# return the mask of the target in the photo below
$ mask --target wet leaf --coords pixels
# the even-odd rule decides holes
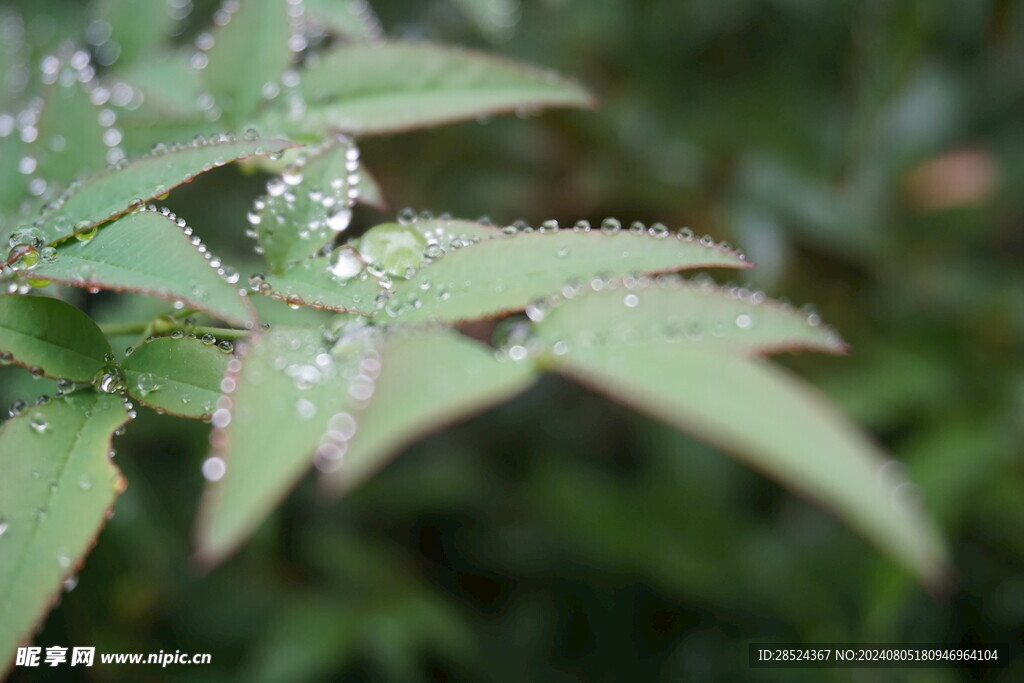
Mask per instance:
[[[491,349],[450,330],[439,330],[398,336],[381,349],[380,374],[375,383],[372,398],[361,408],[354,412],[355,432],[345,445],[346,449],[336,468],[325,476],[324,484],[338,491],[348,491],[362,483],[383,466],[400,450],[428,434],[482,412],[517,395],[532,385],[537,375],[531,364],[497,359]]]
[[[126,291],[186,302],[190,306],[238,324],[251,323],[256,317],[246,298],[240,295],[238,285],[230,284],[218,274],[174,220],[157,212],[143,211],[133,213],[95,231],[95,236],[87,241],[72,240],[59,245],[56,259],[51,263],[40,262],[31,273],[32,277],[92,289]]]
[[[106,22],[110,27],[110,37],[97,47],[97,52],[104,56],[106,64],[114,60],[120,66],[138,62],[141,58],[148,57],[167,41],[173,21],[168,5],[168,0],[149,0],[142,2],[135,0],[99,0],[94,4],[95,20]]]
[[[89,391],[79,392],[32,408],[0,426],[0,462],[5,476],[0,477],[0,676],[12,662],[16,647],[30,641],[39,622],[59,597],[63,581],[78,571],[126,482],[108,458],[112,433],[127,418],[121,397]]]
[[[509,37],[518,22],[520,10],[517,3],[506,0],[454,0],[465,15],[485,34],[494,40],[498,40]]]
[[[129,394],[144,405],[176,416],[198,418],[210,414],[220,394],[220,383],[231,355],[219,349],[212,337],[204,341],[193,338],[176,339],[164,337],[140,345],[123,363]]]
[[[501,236],[501,230],[491,225],[465,220],[443,219],[416,219],[401,223],[385,223],[375,226],[366,232],[359,240],[359,247],[375,258],[386,259],[386,254],[376,255],[381,251],[386,251],[389,240],[388,234],[395,232],[408,232],[420,235],[426,245],[438,244],[445,252],[466,244]]]
[[[106,128],[100,123],[101,109],[92,103],[83,85],[76,80],[65,83],[59,80],[44,90],[42,107],[39,116],[37,138],[28,151],[37,162],[35,175],[57,186],[63,186],[74,178],[103,169],[107,162],[106,155],[108,148],[103,139]],[[65,65],[61,68],[71,70]]]
[[[359,152],[346,137],[339,136],[331,141],[314,148],[307,154],[303,152],[277,176],[267,183],[267,193],[259,198],[251,215],[267,263],[274,272],[280,272],[302,260],[310,257],[348,228],[352,219],[352,209],[359,186]]]
[[[24,25],[18,9],[13,6],[0,7],[0,23],[4,28],[3,39],[0,43],[0,102],[17,102],[24,91],[26,83],[25,74],[29,70],[28,57],[30,51],[27,46]]]
[[[289,4],[282,0],[247,0],[238,4],[238,9],[227,13],[230,21],[212,31],[213,45],[207,53],[208,63],[202,71],[203,78],[217,105],[229,121],[239,122],[252,113],[263,99],[262,90],[266,83],[277,85],[291,62],[293,54],[289,47],[292,25],[288,10]]]
[[[287,141],[274,139],[255,139],[251,140],[218,141],[172,147],[167,151],[157,151],[111,170],[106,170],[89,177],[69,191],[65,199],[45,213],[41,220],[41,229],[49,244],[70,238],[75,232],[91,224],[103,223],[168,192],[174,188],[217,166],[254,155],[281,150],[294,146]]]
[[[583,292],[568,291],[572,298],[561,301],[548,312],[538,311],[533,317],[544,319],[535,326],[539,335],[552,349],[557,345],[560,352],[581,345],[607,348],[609,352],[621,345],[637,346],[675,344],[699,344],[736,350],[746,354],[769,354],[792,350],[806,350],[843,353],[846,347],[834,330],[822,324],[816,314],[802,312],[765,297],[763,293],[735,287],[722,289],[708,282],[688,282],[677,277],[663,276],[656,280],[644,278],[627,286],[595,292],[586,287]]]
[[[614,234],[564,230],[557,232],[532,232],[487,240],[456,250],[423,267],[410,279],[400,284],[385,311],[405,321],[461,321],[494,316],[525,309],[532,301],[559,293],[564,286],[581,286],[597,276],[623,276],[636,273],[654,273],[702,267],[744,268],[749,264],[735,253],[713,245],[705,246],[698,241],[672,237],[659,238],[623,231]]]
[[[332,255],[309,259],[293,266],[280,275],[267,275],[254,279],[259,292],[292,304],[332,310],[338,312],[353,312],[368,316],[374,314],[376,297],[384,291],[378,280],[370,275],[365,269],[359,270],[358,258],[350,248],[339,246]],[[340,261],[354,264],[350,267],[338,265]],[[333,274],[332,268],[343,276],[339,277]]]
[[[373,42],[349,44],[331,51],[303,72],[298,90],[306,104],[305,111],[292,115],[279,107],[265,116],[266,126],[284,131],[316,132],[322,135],[334,129],[357,134],[378,134],[421,128],[496,114],[553,107],[591,107],[594,99],[581,86],[552,72],[477,53],[429,44]]]
[[[144,105],[135,111],[128,110],[121,114],[135,127],[141,126],[147,119],[153,123],[162,119],[174,119],[186,116],[194,116],[201,121],[203,113],[197,104],[205,89],[199,73],[189,65],[190,53],[183,51],[177,51],[145,59],[118,70],[118,77],[142,91],[144,98]],[[180,139],[175,138],[165,139],[165,143],[190,140],[195,132]],[[149,4],[137,3],[133,0],[120,0],[128,4]]]
[[[16,131],[4,136],[0,136],[0,218],[13,216],[18,213],[26,196],[28,178],[19,172],[19,162],[25,155],[25,146]],[[4,223],[9,224],[9,220]]]
[[[905,483],[886,480],[885,457],[863,432],[850,423],[817,391],[762,360],[744,358],[702,345],[654,344],[644,346],[570,347],[567,354],[546,356],[541,363],[592,388],[727,451],[745,463],[830,510],[925,582],[935,587],[946,577],[947,559],[943,545],[929,520],[903,497],[907,490]]]
[[[367,351],[371,337],[361,332],[354,333],[350,343],[343,342],[331,353],[320,331],[277,327],[250,340],[235,368],[230,367],[225,381],[235,388],[220,399],[213,415],[214,433],[212,437],[214,464],[208,466],[216,474],[223,464],[222,477],[212,476],[200,509],[197,537],[199,557],[209,565],[220,561],[250,535],[310,467],[313,454],[334,417],[349,405],[348,384],[357,372],[362,355]]]
[[[381,37],[382,29],[379,20],[366,0],[303,0],[308,21],[348,40],[373,40]]]
[[[101,331],[91,319],[76,308],[60,300],[45,297],[5,295],[0,297],[0,352],[11,354],[12,361],[26,368],[40,368],[47,377],[68,379],[78,382],[89,382],[105,366],[105,358],[112,350]]]

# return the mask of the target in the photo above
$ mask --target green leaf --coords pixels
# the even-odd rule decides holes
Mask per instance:
[[[307,22],[319,26],[348,40],[375,40],[382,36],[382,28],[380,22],[368,3],[364,0],[303,0]]]
[[[563,355],[547,355],[540,362],[592,388],[723,449],[749,465],[829,509],[928,584],[939,585],[947,568],[945,549],[931,524],[913,506],[902,504],[900,482],[884,481],[886,457],[819,392],[761,360],[745,358],[703,345],[669,344],[603,348],[577,345]]]
[[[0,426],[0,537],[0,676],[11,663],[16,648],[31,639],[40,620],[61,594],[62,582],[77,573],[125,482],[108,457],[113,431],[127,419],[122,399],[115,395],[95,393],[91,390],[76,393],[33,408]]]
[[[576,288],[592,278],[643,273],[656,273],[703,267],[745,268],[750,265],[738,254],[714,245],[676,236],[660,238],[625,231],[609,234],[600,231],[586,232],[563,230],[555,232],[528,232],[486,240],[451,252],[432,263],[427,263],[410,279],[400,284],[385,310],[391,315],[407,321],[433,320],[454,322],[496,316],[524,309],[535,300],[557,294],[565,287]]]
[[[123,362],[129,393],[144,405],[179,417],[201,418],[212,413],[220,392],[220,384],[231,356],[221,350],[211,340],[209,344],[194,338],[175,339],[163,336],[141,345]]]
[[[105,22],[110,28],[109,38],[96,47],[97,52],[107,57],[115,59],[118,66],[142,61],[169,39],[169,32],[173,22],[168,0],[149,0],[142,2],[135,0],[100,0],[94,4],[95,20]]]
[[[557,303],[550,312],[539,312],[533,317],[544,319],[535,326],[539,336],[550,347],[558,345],[560,353],[578,345],[608,347],[697,343],[722,348],[735,349],[746,354],[768,354],[791,350],[805,350],[845,353],[845,346],[834,330],[821,324],[819,318],[767,298],[761,293],[738,287],[722,288],[705,281],[686,281],[674,276],[661,276],[655,280],[647,278],[629,282],[629,286],[595,292],[587,288],[584,294]]]
[[[343,312],[352,312],[367,316],[373,315],[378,295],[385,291],[377,279],[371,276],[360,264],[358,254],[349,247],[337,247],[331,255],[309,259],[293,266],[280,275],[256,275],[250,281],[254,289],[260,293],[292,304]],[[356,268],[362,269],[353,274]]]
[[[207,564],[217,563],[236,548],[256,528],[311,465],[313,453],[331,425],[345,417],[338,417],[351,401],[348,391],[349,381],[358,373],[359,362],[371,346],[373,336],[369,331],[357,330],[331,352],[326,345],[321,331],[278,327],[254,338],[240,349],[241,361],[231,364],[224,381],[229,393],[221,397],[213,416],[214,432],[212,438],[214,453],[205,470],[214,474],[202,502],[197,533],[199,557]],[[226,465],[222,478],[215,476],[222,465]]]
[[[5,136],[0,136],[0,218],[9,217],[18,214],[27,195],[27,178],[19,170],[19,162],[25,155],[25,146],[16,130]],[[6,229],[5,233],[11,232]]]
[[[105,358],[111,349],[104,335],[91,319],[76,308],[58,299],[30,296],[0,295],[0,352],[11,355],[11,361],[27,368],[40,368],[45,376],[72,380],[78,382],[90,382],[106,363]]]
[[[292,34],[292,22],[289,16],[289,4],[283,0],[244,0],[235,11],[224,11],[228,21],[213,31],[213,45],[207,53],[208,63],[202,71],[205,82],[217,105],[229,121],[236,123],[245,119],[263,99],[262,89],[266,83],[279,84],[282,75],[291,63],[293,54],[289,46],[289,39]]]
[[[192,52],[178,51],[145,59],[117,71],[118,77],[140,89],[144,96],[143,105],[135,111],[127,110],[120,114],[135,126],[146,120],[174,119],[185,116],[194,116],[201,120],[203,113],[197,104],[205,89],[199,72],[188,63]],[[133,0],[114,0],[133,5],[145,5],[149,3],[138,3]],[[163,142],[175,141],[168,139]]]
[[[258,199],[251,215],[267,263],[274,272],[281,272],[298,262],[312,256],[350,226],[358,182],[354,189],[350,180],[359,172],[358,151],[345,136],[335,136],[332,140],[312,149],[309,154],[301,153],[293,163],[284,168],[281,175],[270,180],[267,185],[267,193]]]
[[[40,262],[31,272],[31,277],[81,287],[138,293],[187,302],[190,307],[200,309],[237,324],[251,323],[255,318],[254,312],[238,288],[222,278],[174,220],[157,212],[147,210],[132,213],[100,229],[87,241],[72,240],[59,245],[56,260],[50,263]]]
[[[357,202],[377,209],[383,211],[387,209],[387,202],[379,182],[369,170],[363,164],[359,171],[359,179],[357,185]]]
[[[0,6],[0,26],[4,26],[3,39],[0,43],[0,102],[9,103],[18,102],[25,88],[27,80],[25,76],[30,71],[29,58],[31,51],[26,42],[26,33],[22,16],[18,9],[11,5]]]
[[[439,246],[444,253],[472,243],[501,236],[501,231],[494,226],[470,221],[450,219],[414,219],[399,223],[385,223],[377,225],[367,231],[355,244],[367,262],[375,262],[391,274],[404,276],[406,267],[418,267],[425,259],[425,250],[432,245]],[[435,252],[437,247],[431,247]]]
[[[69,190],[64,198],[41,217],[40,227],[48,243],[54,243],[71,237],[80,224],[100,224],[117,217],[191,180],[202,173],[229,162],[292,147],[292,143],[279,139],[225,140],[219,137],[214,141],[208,141],[203,144],[177,145],[166,151],[157,151],[113,169],[97,173]]]
[[[494,40],[506,39],[511,36],[518,21],[519,9],[518,4],[507,0],[454,0],[462,11],[481,31]]]
[[[371,399],[354,413],[356,427],[354,435],[345,445],[344,458],[333,461],[334,467],[324,467],[326,484],[337,491],[348,491],[362,483],[383,466],[400,450],[426,435],[510,399],[533,384],[538,373],[529,364],[496,358],[494,351],[449,329],[396,336],[381,349],[380,370]]]
[[[392,42],[352,43],[334,50],[304,71],[298,90],[307,105],[302,113],[281,111],[283,103],[265,117],[266,125],[280,130],[324,134],[335,129],[358,134],[379,134],[427,127],[489,115],[550,107],[591,107],[594,103],[590,94],[579,85],[552,72],[478,53],[434,45]]]
[[[101,109],[92,103],[82,84],[76,79],[65,82],[61,77],[56,82],[47,87],[39,117],[37,138],[28,150],[37,163],[35,175],[61,186],[82,174],[94,172],[106,166],[108,148],[103,139],[105,128],[100,122]],[[60,70],[73,75],[78,75],[69,66],[61,64]]]

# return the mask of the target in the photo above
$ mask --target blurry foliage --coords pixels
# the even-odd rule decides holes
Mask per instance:
[[[48,622],[40,641],[96,645],[100,650],[214,652],[213,666],[175,668],[175,680],[570,680],[713,680],[747,678],[747,641],[1009,642],[1018,649],[1024,636],[1024,458],[1024,268],[1024,127],[1024,4],[1010,0],[764,0],[526,0],[510,31],[482,32],[448,0],[413,3],[377,0],[375,7],[387,32],[476,45],[499,38],[501,52],[574,74],[599,94],[602,114],[556,113],[524,124],[500,120],[365,142],[363,153],[393,203],[501,220],[616,216],[691,225],[746,246],[760,285],[814,302],[854,347],[851,359],[790,358],[905,463],[954,548],[960,580],[953,594],[934,600],[851,533],[756,475],[677,434],[553,378],[498,411],[417,445],[344,503],[325,510],[311,486],[302,488],[235,560],[206,576],[187,568],[191,514],[202,483],[198,464],[207,447],[206,428],[146,413],[119,442],[119,465],[132,483],[74,590]],[[235,250],[251,195],[221,193],[237,170],[225,169],[174,196],[212,247],[226,256]],[[79,21],[80,2],[19,2],[40,55]],[[7,400],[51,391],[40,382],[5,368],[0,389]],[[104,680],[158,680],[169,674],[158,669],[121,667],[90,671]],[[904,669],[901,680],[958,680],[964,672]],[[787,672],[777,679],[852,680],[852,672]],[[13,680],[43,679],[48,671],[21,669]],[[864,670],[856,680],[888,680],[887,672]],[[998,678],[1017,681],[1024,673],[1016,662]]]

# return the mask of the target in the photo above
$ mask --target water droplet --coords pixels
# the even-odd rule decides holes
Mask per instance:
[[[335,233],[339,233],[348,228],[352,218],[352,211],[349,207],[339,205],[333,208],[326,216],[326,221],[329,228]]]
[[[604,219],[602,222],[601,227],[602,232],[609,234],[617,233],[621,228],[621,223],[618,219],[609,217]]]
[[[142,373],[137,379],[136,385],[140,395],[144,397],[145,396],[160,389],[161,385],[157,377],[150,373]]]
[[[639,297],[634,293],[628,293],[624,298],[624,303],[627,307],[632,308],[636,308],[639,303]]]
[[[224,353],[229,354],[234,351],[234,346],[232,342],[228,340],[223,340],[217,345],[218,349]]]
[[[267,183],[266,189],[267,194],[273,197],[278,197],[284,194],[287,186],[283,179],[279,177],[276,177]]]
[[[745,329],[749,328],[753,324],[753,320],[750,314],[743,313],[736,316],[735,323],[738,328]]]
[[[74,235],[77,240],[84,242],[90,241],[95,237],[98,232],[98,225],[86,220],[76,223],[74,230]]]
[[[307,420],[311,419],[316,416],[317,410],[316,405],[307,399],[301,398],[296,401],[296,413],[300,419]]]
[[[32,430],[33,431],[38,434],[44,434],[48,429],[49,425],[46,416],[41,412],[34,412],[29,419],[29,425]]]
[[[21,246],[28,246],[36,249],[40,248],[44,245],[45,240],[41,232],[37,229],[30,226],[23,226],[12,233],[9,239],[9,245],[11,249]]]
[[[363,262],[361,256],[356,250],[349,246],[342,246],[334,250],[331,257],[330,271],[333,277],[339,280],[349,280],[363,270]]]
[[[214,482],[218,481],[223,478],[226,472],[226,465],[223,459],[216,457],[210,457],[203,462],[202,467],[202,475],[207,481]]]
[[[8,413],[10,417],[16,417],[21,415],[27,409],[28,405],[27,401],[21,400],[17,400],[11,403],[9,408]]]
[[[127,390],[127,384],[122,370],[116,366],[111,365],[102,369],[96,376],[93,381],[94,386],[101,391],[105,393],[119,393]]]
[[[90,490],[93,484],[91,478],[86,474],[82,474],[79,478],[78,483],[78,487],[82,490]]]

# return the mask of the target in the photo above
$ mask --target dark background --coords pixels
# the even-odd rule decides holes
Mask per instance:
[[[597,110],[502,118],[363,142],[363,158],[380,179],[394,213],[405,206],[498,222],[618,218],[691,227],[741,246],[758,266],[749,279],[773,295],[816,306],[853,346],[850,358],[791,356],[779,359],[823,389],[906,465],[952,548],[958,574],[955,592],[935,599],[862,540],[818,510],[715,451],[552,377],[509,405],[411,447],[376,479],[340,502],[320,500],[307,480],[236,557],[205,576],[192,568],[190,539],[209,427],[144,412],[117,442],[117,463],[131,482],[77,583],[49,619],[36,644],[93,645],[105,652],[210,652],[212,666],[100,667],[81,672],[95,680],[284,681],[371,680],[745,680],[959,680],[966,675],[1021,681],[1024,664],[1002,671],[751,671],[746,664],[749,641],[1010,643],[1016,654],[1024,644],[1024,361],[1024,5],[1012,0],[524,0],[516,23],[502,31],[473,24],[454,0],[374,1],[387,34],[477,46],[556,69],[588,83],[602,103]],[[175,193],[169,203],[230,263],[254,258],[243,235],[244,213],[264,180],[226,167]],[[0,380],[6,401],[53,390],[6,368]],[[147,305],[95,297],[93,313],[111,320]],[[44,3],[71,27],[83,3]],[[49,671],[21,669],[14,680],[45,679]],[[364,208],[362,228],[386,217]],[[197,2],[199,17],[214,4]]]

